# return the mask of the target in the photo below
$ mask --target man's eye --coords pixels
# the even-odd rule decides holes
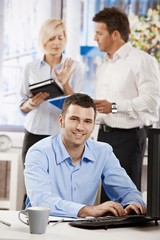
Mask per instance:
[[[77,121],[77,118],[72,117],[71,120]]]
[[[84,121],[89,124],[91,124],[93,122],[89,120]]]

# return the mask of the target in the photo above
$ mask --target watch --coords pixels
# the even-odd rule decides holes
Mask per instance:
[[[112,104],[112,108],[111,112],[114,114],[115,113],[117,113],[117,105],[114,101]]]
[[[11,141],[10,137],[4,134],[0,134],[0,151],[6,151],[10,149],[12,145],[12,141]]]

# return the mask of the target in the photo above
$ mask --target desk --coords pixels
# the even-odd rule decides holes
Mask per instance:
[[[76,228],[72,227],[66,223],[60,223],[52,227],[52,224],[48,225],[47,229],[45,234],[40,235],[30,234],[28,226],[20,222],[18,218],[18,211],[0,211],[0,219],[10,222],[12,225],[10,228],[0,223],[0,240],[10,239],[11,240],[27,240],[25,239],[34,240],[39,240],[37,239],[46,240],[89,240],[87,239],[96,240],[98,239],[103,240],[107,240],[105,239],[114,240],[122,239],[125,240],[136,240],[134,239],[141,240],[139,239],[148,240],[160,240],[160,221],[159,226],[155,226],[154,223],[146,227],[121,228],[111,229],[105,230],[101,229],[97,230],[89,230]]]

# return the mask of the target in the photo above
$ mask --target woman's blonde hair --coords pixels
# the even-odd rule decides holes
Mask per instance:
[[[45,45],[48,41],[50,39],[56,34],[60,31],[63,31],[64,33],[65,41],[67,41],[67,34],[66,27],[64,23],[61,19],[57,19],[51,18],[47,20],[46,20],[42,25],[39,32],[38,43],[40,48],[44,53],[45,49],[44,47]]]

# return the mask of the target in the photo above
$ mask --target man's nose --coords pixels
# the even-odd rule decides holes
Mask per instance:
[[[95,34],[94,39],[94,41],[97,41],[97,38]]]
[[[84,129],[84,125],[83,122],[78,122],[76,128],[80,130],[83,130]]]

